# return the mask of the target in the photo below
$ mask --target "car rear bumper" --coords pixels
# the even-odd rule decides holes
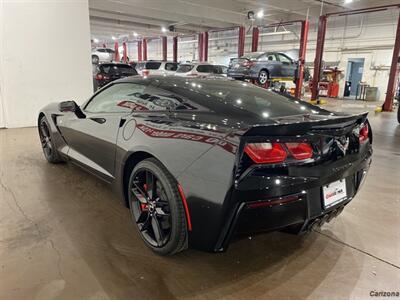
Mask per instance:
[[[226,223],[226,227],[222,231],[214,250],[216,252],[225,251],[228,247],[231,240],[236,235],[279,230],[294,225],[298,234],[305,232],[316,226],[320,226],[329,221],[341,213],[343,209],[356,195],[365,179],[371,163],[371,153],[369,153],[362,160],[355,164],[340,176],[339,174],[335,176],[325,178],[316,185],[310,182],[304,184],[304,188],[291,189],[290,194],[282,188],[282,194],[263,197],[264,192],[259,190],[242,192],[238,191],[232,194],[233,202],[240,203],[233,211],[230,220]],[[331,207],[325,209],[323,203],[322,186],[344,178],[346,181],[347,199]],[[285,203],[273,202],[274,200],[287,197],[293,200]],[[254,203],[271,203],[274,205],[257,205],[254,207]],[[285,178],[288,184],[293,178]],[[286,184],[280,177],[281,184]],[[254,178],[249,178],[250,181],[254,181]],[[272,177],[271,180],[277,180]]]

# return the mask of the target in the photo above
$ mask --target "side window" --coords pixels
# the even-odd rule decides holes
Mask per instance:
[[[166,63],[165,66],[165,70],[170,71],[176,71],[178,67],[178,64],[174,63]]]
[[[151,85],[144,85],[133,83],[119,83],[111,86],[97,95],[86,105],[85,110],[90,113],[115,113],[137,111],[162,111],[169,110],[192,109],[196,109],[193,107],[180,97],[169,91],[155,87]]]
[[[138,98],[135,95],[144,93],[147,87],[147,86],[138,84],[130,83],[121,83],[119,84],[115,84],[111,86],[105,90],[95,96],[91,100],[85,107],[85,111],[92,113],[109,113],[128,112],[132,111],[135,107],[130,103],[135,103],[134,100]]]
[[[97,51],[102,53],[106,52],[106,49],[102,48],[98,49],[97,50]]]
[[[277,54],[279,58],[280,62],[284,63],[285,64],[292,64],[292,60],[288,57],[285,55],[281,54]]]
[[[258,60],[263,61],[277,61],[275,54],[271,53],[266,53],[262,55],[258,58]]]

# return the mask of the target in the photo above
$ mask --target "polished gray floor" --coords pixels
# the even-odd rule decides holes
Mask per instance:
[[[173,257],[158,257],[144,246],[130,219],[129,213],[102,182],[71,165],[49,165],[43,158],[35,128],[0,130],[0,299],[223,299],[371,299],[370,291],[400,291],[400,129],[393,113],[383,113],[375,115],[372,111],[371,118],[374,134],[374,161],[364,188],[341,216],[320,230],[304,237],[275,233],[252,236],[234,243],[227,253],[211,254],[190,250]],[[348,111],[373,110],[373,105],[335,101],[326,106],[332,109]]]

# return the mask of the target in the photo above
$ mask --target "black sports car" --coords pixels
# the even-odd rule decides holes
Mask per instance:
[[[352,115],[335,114],[304,102],[288,98],[243,82],[226,79],[192,79],[176,77],[129,77],[112,82],[95,94],[80,107],[73,101],[50,104],[41,110],[38,119],[39,133],[46,159],[52,163],[71,161],[111,184],[120,195],[122,202],[128,207],[146,245],[159,254],[173,254],[189,247],[210,251],[224,251],[233,237],[238,233],[279,230],[301,233],[332,219],[353,199],[360,187],[370,166],[372,151],[372,135],[366,114]]]

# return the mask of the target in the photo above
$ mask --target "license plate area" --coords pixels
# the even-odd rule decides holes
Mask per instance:
[[[339,180],[323,186],[323,205],[324,209],[327,209],[332,207],[348,199],[347,194],[346,184],[346,180],[344,179],[340,179],[342,180]]]

